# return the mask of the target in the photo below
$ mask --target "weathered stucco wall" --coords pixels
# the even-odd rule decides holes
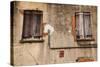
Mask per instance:
[[[91,12],[92,24],[92,32],[95,40],[94,42],[95,44],[93,45],[96,45],[96,42],[95,42],[97,38],[96,39],[97,34],[96,29],[97,31],[97,16],[96,7],[94,6],[83,6],[79,7],[77,4],[77,6],[73,5],[57,5],[42,3],[24,2],[15,2],[14,5],[13,27],[13,44],[11,46],[12,52],[12,56],[11,54],[12,59],[11,64],[14,65],[33,65],[44,64],[59,63],[72,62],[76,62],[76,59],[79,57],[85,57],[83,56],[89,57],[93,57],[95,61],[97,58],[96,59],[97,53],[97,48],[79,48],[79,46],[75,40],[74,42],[74,38],[72,34],[72,17],[75,13],[76,12],[82,11],[89,12],[87,11]],[[50,34],[50,47],[48,44],[48,36],[43,37],[44,41],[45,42],[39,43],[33,43],[35,42],[29,43],[21,43],[20,40],[22,39],[23,21],[23,10],[36,10],[38,7],[38,10],[42,10],[43,12],[43,23],[47,23],[54,27],[55,30],[51,36]],[[59,52],[63,50],[64,52],[64,57],[59,57]],[[81,7],[81,11],[80,9]]]
[[[54,27],[55,31],[53,35],[51,37],[51,47],[54,48],[69,47],[78,47],[79,46],[76,42],[75,40],[74,42],[74,38],[72,32],[72,18],[75,14],[75,12],[90,12],[91,14],[91,27],[93,35],[93,36],[96,40],[96,31],[93,30],[96,30],[96,25],[97,27],[96,20],[96,15],[97,17],[96,12],[96,7],[92,6],[86,6],[72,5],[63,5],[59,4],[61,5],[55,4],[57,5],[53,4],[50,4],[49,7],[49,13],[50,17],[53,17],[49,19],[51,20],[49,21],[52,26]],[[55,42],[56,41],[58,42]]]
[[[23,10],[36,10],[37,7],[38,9],[43,11],[43,13],[46,13],[47,7],[46,9],[46,4],[34,3],[28,2],[30,3],[26,2],[15,2],[14,8],[15,10],[14,11],[14,15],[13,30],[13,46],[11,48],[13,49],[13,53],[11,54],[13,54],[12,58],[13,58],[12,64],[17,65],[32,65],[37,64],[41,64],[45,63],[42,61],[43,57],[42,54],[43,56],[44,47],[44,43],[20,43],[22,37],[23,23]],[[46,22],[46,15],[43,15],[43,22]]]

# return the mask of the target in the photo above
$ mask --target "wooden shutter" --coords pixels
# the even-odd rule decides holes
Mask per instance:
[[[72,33],[74,37],[74,40],[76,40],[76,25],[75,20],[75,16],[72,16]]]

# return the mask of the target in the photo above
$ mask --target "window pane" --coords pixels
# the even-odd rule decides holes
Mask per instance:
[[[84,23],[85,29],[84,34],[85,32],[85,37],[87,37],[91,35],[91,31],[90,26],[91,25],[90,22],[90,15],[84,15]]]
[[[79,16],[79,32],[80,38],[84,38],[84,31],[83,18],[83,13],[80,13]]]
[[[32,37],[31,36],[31,32],[30,31],[31,25],[30,27],[31,23],[30,25],[31,19],[31,13],[27,11],[25,11],[24,16],[24,20],[23,33],[23,37],[26,38]]]
[[[36,20],[36,27],[35,32],[35,36],[40,36],[40,25],[41,19],[41,15],[38,14],[35,16]]]

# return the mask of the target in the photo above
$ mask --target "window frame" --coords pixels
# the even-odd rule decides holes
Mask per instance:
[[[91,17],[91,13],[89,12],[75,12],[75,14],[72,19],[72,28],[74,39],[74,40],[81,41],[90,41],[94,40],[92,32],[92,26]],[[83,24],[84,22],[84,16],[86,13],[89,14],[90,20],[89,18],[90,23],[89,21],[90,27],[89,29],[91,30],[91,37],[89,38],[86,37],[82,39],[81,38],[77,38],[77,31],[76,27],[77,29],[76,25],[77,23],[76,18],[77,14],[80,15],[77,13],[83,13],[83,18],[82,16],[83,20]]]
[[[20,41],[21,43],[31,43],[31,42],[43,42],[44,40],[43,40],[43,26],[42,23],[43,23],[43,11],[40,10],[24,10],[24,14],[23,14],[23,27],[22,27],[22,37],[21,37],[21,41]],[[34,35],[31,35],[31,37],[26,37],[25,39],[23,36],[24,36],[25,31],[24,30],[25,30],[25,11],[29,11],[29,12],[32,12],[33,11],[33,12],[36,15],[40,14],[41,15],[40,25],[39,26],[40,26],[40,31],[39,34],[41,35],[39,37],[35,37]],[[33,16],[31,17],[32,18]],[[28,23],[26,22],[26,23]],[[30,16],[31,16],[31,15]],[[32,21],[32,20],[31,20]],[[33,23],[33,22],[32,22]],[[37,24],[37,23],[36,23]],[[26,27],[27,28],[27,27]],[[33,27],[32,27],[33,28]],[[34,36],[34,37],[33,37]]]

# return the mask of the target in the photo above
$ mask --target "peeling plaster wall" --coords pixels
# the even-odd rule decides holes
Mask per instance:
[[[61,5],[55,4],[57,5],[53,4],[50,4],[49,7],[49,13],[50,17],[54,17],[52,18],[50,18],[49,21],[52,26],[53,24],[53,26],[55,30],[53,34],[50,38],[51,38],[50,43],[51,41],[50,47],[55,49],[50,50],[50,62],[55,63],[59,63],[72,62],[76,62],[76,59],[79,57],[93,57],[96,61],[97,57],[97,52],[96,48],[73,48],[76,47],[82,47],[82,45],[77,44],[77,41],[74,41],[74,39],[72,33],[72,16],[76,15],[75,14],[75,12],[91,12],[91,24],[92,28],[91,26],[93,36],[95,40],[95,41],[92,42],[96,43],[93,45],[96,45],[97,42],[96,42],[97,37],[96,39],[97,34],[96,36],[97,32],[96,34],[97,27],[97,23],[96,25],[97,21],[96,22],[97,18],[96,20],[97,16],[96,18],[97,14],[96,13],[97,8],[94,6],[87,6],[71,5],[63,5],[59,4]],[[64,50],[62,51],[64,51],[64,57],[60,58],[59,55],[60,51]],[[85,45],[86,46],[88,45],[83,42]],[[63,48],[67,48],[68,49],[63,49]],[[63,18],[63,22],[62,20]],[[59,49],[60,48],[62,49]]]
[[[70,5],[56,4],[49,4],[48,11],[49,9],[49,17],[53,17],[51,18],[49,18],[49,20],[50,24],[54,27],[55,31],[53,35],[51,37],[51,47],[54,48],[69,47],[78,47],[79,46],[76,42],[76,40],[75,42],[73,37],[72,30],[72,18],[75,14],[75,12],[90,12],[91,14],[91,26],[93,37],[94,37],[96,41],[97,37],[96,39],[96,30],[95,32],[97,24],[95,23],[97,22],[96,19],[97,18],[96,15],[97,17],[96,11],[97,13],[96,8],[95,6],[86,6],[80,5],[82,6],[76,5]],[[55,42],[56,41],[58,42]]]
[[[13,51],[11,55],[12,60],[11,63],[13,65],[33,65],[44,64],[59,63],[72,62],[76,62],[77,57],[81,57],[86,56],[91,57],[91,56],[96,60],[97,51],[95,50],[98,48],[68,48],[66,47],[78,47],[78,45],[76,41],[75,42],[72,33],[72,16],[73,16],[75,12],[80,11],[79,9],[80,7],[77,5],[65,5],[59,6],[61,5],[55,5],[43,3],[24,2],[19,1],[20,2],[15,2],[14,6],[13,27],[13,45],[12,43],[11,48]],[[47,23],[54,27],[54,31],[55,30],[51,36],[50,34],[51,39],[50,40],[50,45],[48,45],[48,36],[43,37],[44,41],[45,42],[39,43],[20,43],[21,38],[22,34],[23,24],[23,10],[36,10],[36,8],[43,11],[43,23]],[[97,28],[97,23],[96,19],[97,21],[96,16],[97,16],[96,11],[96,7],[88,6],[81,6],[82,10],[81,11],[91,11],[92,15],[92,32],[96,42],[96,36],[97,32],[95,31]],[[60,58],[59,55],[59,51],[60,51],[63,50],[64,52],[64,57]],[[63,49],[52,49],[50,48],[59,48],[59,47]],[[67,48],[66,49],[64,49],[62,48],[65,47]]]

